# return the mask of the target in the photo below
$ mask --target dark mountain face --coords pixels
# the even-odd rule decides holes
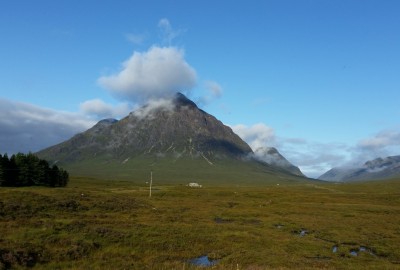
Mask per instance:
[[[164,100],[157,103],[147,105],[132,113],[119,121],[112,119],[103,120],[87,131],[77,135],[65,142],[39,152],[40,156],[53,160],[71,162],[97,156],[106,156],[110,158],[124,159],[140,155],[171,155],[177,158],[186,156],[203,158],[211,162],[211,159],[228,157],[233,158],[240,158],[252,152],[251,148],[228,127],[214,117],[199,109],[196,104],[180,93],[172,100]]]
[[[319,177],[320,180],[333,181],[357,181],[379,179],[383,179],[393,177],[400,176],[400,156],[392,156],[384,158],[379,158],[365,162],[364,165],[358,168],[334,168],[328,171]]]

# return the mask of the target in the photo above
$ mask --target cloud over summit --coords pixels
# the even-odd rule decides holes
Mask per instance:
[[[113,106],[104,102],[103,100],[99,99],[91,99],[93,100],[88,100],[80,104],[80,110],[86,115],[95,116],[93,117],[100,118],[118,118],[126,116],[131,110],[132,108],[126,103],[121,103],[115,106]]]
[[[184,51],[175,47],[163,47],[153,46],[148,51],[142,52],[134,52],[132,56],[122,64],[122,68],[118,73],[107,76],[103,76],[98,79],[98,83],[119,98],[136,103],[150,100],[170,97],[177,92],[187,92],[195,86],[197,78],[196,71],[184,60]]]

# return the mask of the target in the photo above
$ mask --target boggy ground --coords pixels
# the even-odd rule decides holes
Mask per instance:
[[[206,255],[217,263],[210,268],[219,269],[400,269],[400,180],[359,184],[326,184],[318,182],[314,184],[270,185],[255,187],[206,186],[202,188],[190,188],[182,185],[170,186],[155,186],[150,199],[147,187],[128,182],[104,181],[94,179],[72,178],[68,188],[0,188],[0,269],[34,268],[39,269],[194,269],[198,267],[190,263],[192,259]]]

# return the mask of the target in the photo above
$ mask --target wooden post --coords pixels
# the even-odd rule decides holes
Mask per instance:
[[[152,170],[151,172],[150,187],[149,192],[149,196],[151,199],[152,191]]]

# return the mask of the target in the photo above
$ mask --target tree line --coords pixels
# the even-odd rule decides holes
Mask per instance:
[[[67,185],[69,180],[69,176],[68,172],[60,168],[56,165],[50,166],[46,160],[39,159],[38,157],[31,153],[26,154],[18,153],[19,154],[13,155],[9,158],[7,154],[1,155],[0,153],[0,186],[18,187],[25,186],[40,186],[59,187],[63,187]]]

